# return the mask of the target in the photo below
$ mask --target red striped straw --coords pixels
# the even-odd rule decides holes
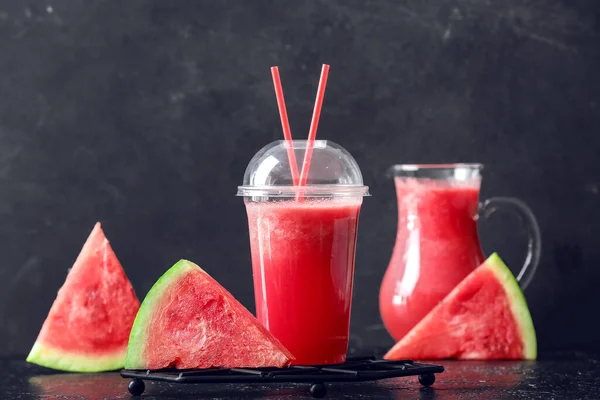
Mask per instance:
[[[318,126],[325,91],[329,69],[329,65],[323,64],[322,70],[318,87],[314,109],[308,136],[307,145],[300,175],[299,185],[303,186],[306,184],[311,162],[313,148]]]
[[[297,186],[299,182],[297,163],[293,146],[291,131],[288,118],[281,81],[278,68],[277,66],[272,66],[271,69],[275,91],[284,137],[287,142],[288,146],[287,150],[291,173],[294,186]]]

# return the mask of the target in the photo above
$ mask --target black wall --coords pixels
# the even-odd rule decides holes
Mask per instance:
[[[600,4],[592,0],[489,1],[485,0],[192,1],[0,0],[0,333],[0,353],[27,353],[56,293],[92,226],[99,219],[141,298],[165,269],[182,257],[201,264],[247,306],[254,309],[245,210],[235,191],[255,150],[282,136],[268,67],[279,64],[294,134],[301,139],[307,133],[321,63],[330,63],[331,70],[318,137],[341,143],[355,156],[374,195],[364,202],[359,232],[351,346],[356,349],[386,346],[392,342],[382,327],[377,306],[378,288],[389,259],[395,235],[396,211],[394,188],[383,172],[393,163],[478,161],[487,164],[481,196],[502,195],[517,196],[529,203],[540,220],[544,240],[543,259],[537,276],[526,293],[542,348],[598,346],[600,329],[594,319],[600,282],[598,153],[600,144]],[[504,214],[481,226],[485,252],[496,250],[517,270],[526,248],[519,221]]]

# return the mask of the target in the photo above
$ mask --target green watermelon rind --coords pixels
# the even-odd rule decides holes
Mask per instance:
[[[495,275],[499,281],[501,281],[510,303],[512,313],[514,316],[519,327],[524,347],[524,353],[523,358],[529,360],[535,360],[537,357],[537,341],[536,334],[531,315],[527,306],[526,300],[520,287],[513,274],[505,264],[497,253],[494,253],[484,262]]]
[[[70,353],[64,350],[54,348],[45,344],[36,342],[32,348],[26,360],[28,362],[52,369],[69,372],[80,372],[87,373],[120,370],[119,369],[123,368],[125,356],[125,349],[109,354],[98,355],[94,354],[89,355]]]
[[[125,368],[130,369],[142,369],[145,363],[143,359],[147,333],[146,329],[149,321],[155,308],[156,303],[162,299],[164,293],[179,277],[188,272],[200,267],[190,261],[184,260],[180,260],[175,264],[160,277],[147,294],[140,307],[137,315],[134,321],[131,331],[125,359]]]

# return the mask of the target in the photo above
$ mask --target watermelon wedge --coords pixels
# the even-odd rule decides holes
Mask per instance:
[[[75,372],[94,372],[121,369],[124,364],[129,334],[140,304],[131,285],[101,228],[101,224],[97,222],[70,271],[53,304],[27,360],[29,362],[54,369]]]
[[[262,326],[250,312],[246,309],[225,289],[197,265],[189,261],[181,260],[168,270],[153,286],[142,303],[131,332],[125,365],[129,369],[149,369],[176,368],[180,369],[220,367],[228,368],[241,367],[284,367],[294,358],[285,347]]]
[[[460,283],[458,286],[383,357],[388,360],[409,359],[448,359],[479,360],[502,359],[535,359],[537,355],[537,340],[532,320],[523,295],[514,276],[495,252],[487,260]]]

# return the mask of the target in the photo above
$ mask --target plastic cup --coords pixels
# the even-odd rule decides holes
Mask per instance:
[[[242,186],[238,186],[238,196],[244,197],[248,217],[257,319],[296,357],[294,364],[332,364],[345,362],[348,345],[357,229],[362,198],[368,194],[368,187],[364,186],[360,170],[354,158],[340,146],[330,141],[313,141],[313,154],[306,186],[294,186],[288,157],[290,146],[298,159],[302,161],[308,141],[276,141],[266,146],[255,155],[247,167]]]

